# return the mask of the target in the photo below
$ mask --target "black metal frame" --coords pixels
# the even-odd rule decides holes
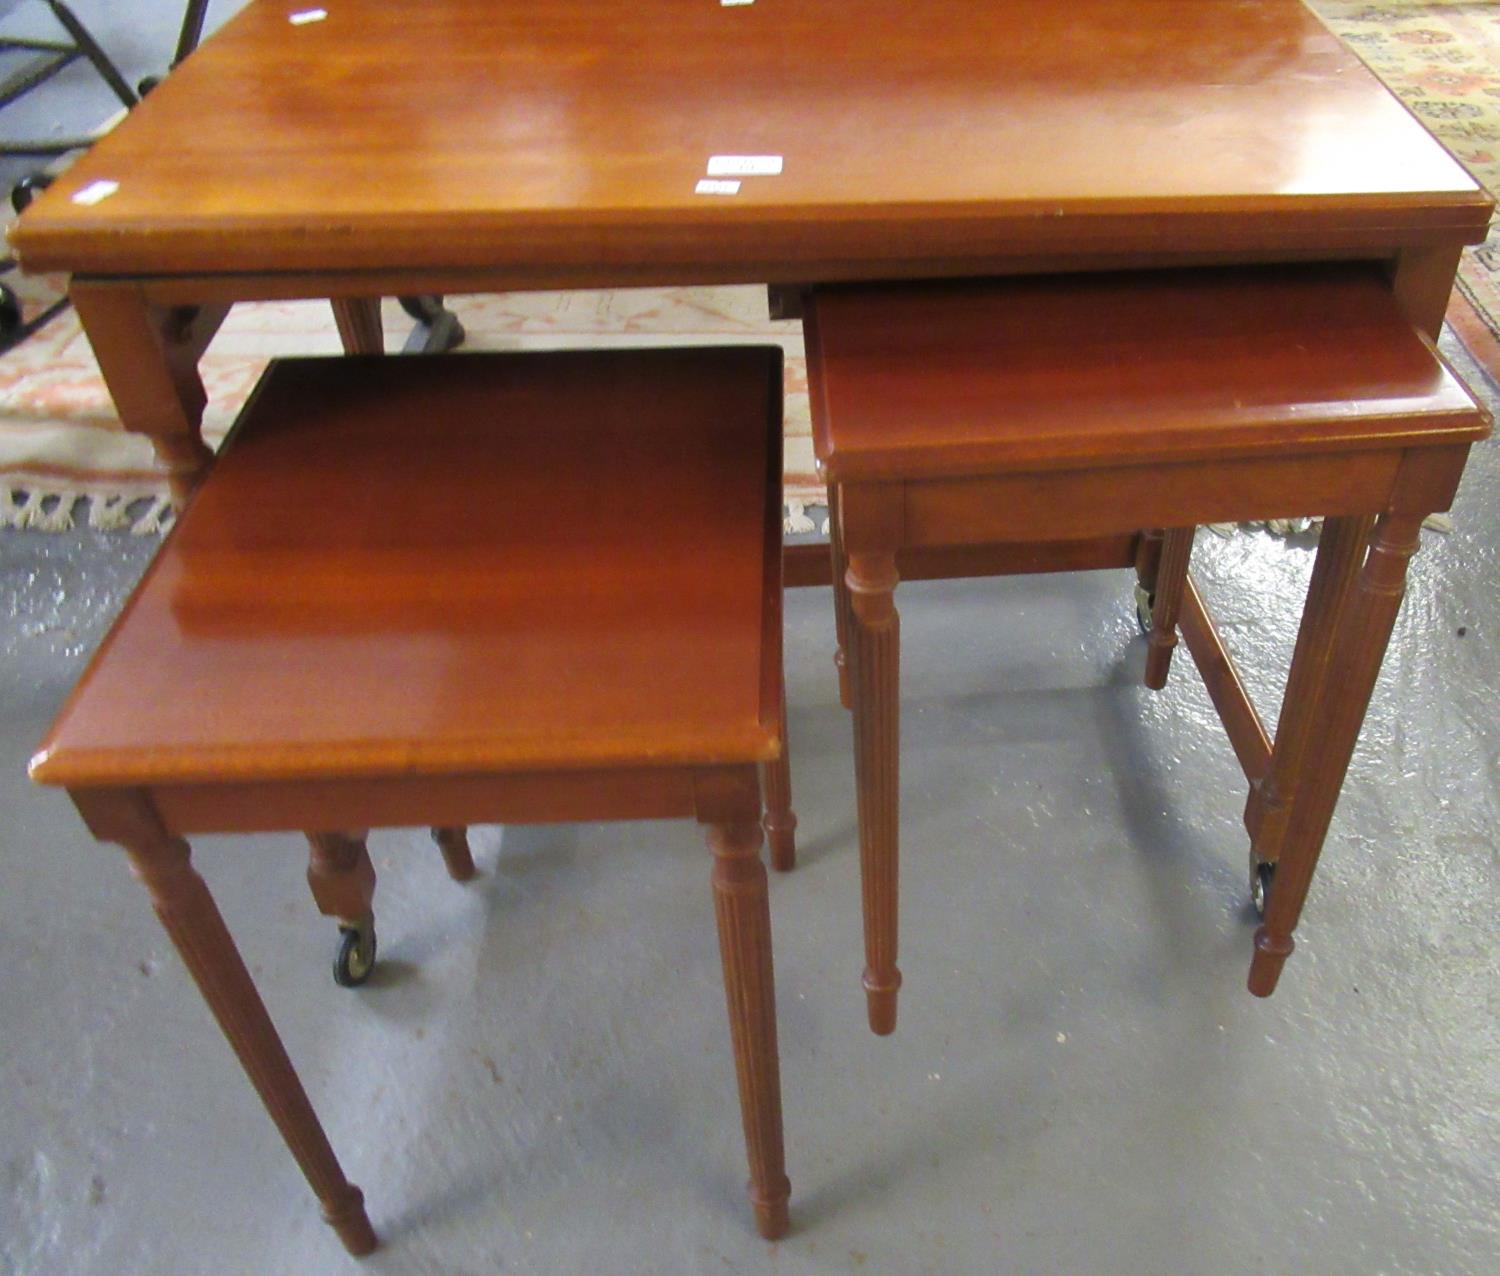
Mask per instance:
[[[127,110],[133,108],[156,81],[143,81],[138,95],[82,22],[62,0],[43,0],[68,37],[69,42],[0,37],[0,53],[29,52],[39,55],[0,84],[0,109],[19,99],[82,58],[87,60]],[[67,308],[68,298],[62,297],[24,323],[18,299],[9,287],[0,283],[0,355],[27,338]],[[0,141],[0,158],[14,157],[54,158],[92,146],[93,136]],[[209,0],[188,0],[172,63],[174,67],[194,50],[200,41]],[[46,184],[42,175],[34,174],[29,182],[23,178],[12,195],[18,212],[28,202],[33,191]],[[0,275],[15,269],[14,259],[0,259]],[[25,189],[24,201],[15,194]]]

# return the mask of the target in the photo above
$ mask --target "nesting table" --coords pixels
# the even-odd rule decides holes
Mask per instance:
[[[349,350],[378,348],[380,295],[754,282],[770,285],[773,310],[794,317],[808,286],[840,282],[1282,262],[1374,261],[1410,324],[1436,338],[1463,246],[1483,240],[1493,204],[1462,168],[1298,0],[1074,0],[1057,6],[894,0],[427,0],[326,0],[317,11],[288,0],[253,0],[27,211],[11,238],[25,269],[63,271],[125,428],[149,436],[178,498],[186,498],[212,461],[199,430],[206,395],[195,365],[230,305],[241,300],[331,298]],[[1131,565],[1153,545],[1137,528],[975,558],[972,572]],[[900,576],[955,575],[955,552],[927,545],[896,555]],[[787,550],[788,585],[828,583],[828,556],[812,545]],[[1213,654],[1212,625],[1196,605],[1182,615],[1190,647]],[[1246,703],[1220,678],[1221,709],[1244,738]],[[1257,786],[1250,805],[1252,824],[1285,817]],[[1256,754],[1259,775],[1281,775],[1287,764]]]

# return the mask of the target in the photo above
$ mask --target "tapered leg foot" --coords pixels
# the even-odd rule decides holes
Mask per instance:
[[[1254,953],[1248,980],[1249,991],[1259,997],[1268,997],[1274,992],[1284,964],[1295,948],[1295,942],[1289,934],[1280,939],[1273,938],[1264,925],[1256,930],[1254,945]]]
[[[466,834],[466,829],[462,827],[432,828],[431,835],[442,854],[450,879],[464,883],[474,878],[476,872]]]
[[[366,1213],[362,1191],[351,1184],[338,1203],[324,1205],[321,1216],[333,1228],[347,1252],[355,1257],[363,1257],[373,1252],[378,1246],[378,1239]]]
[[[855,750],[866,967],[864,977],[871,1030],[882,1036],[894,1031],[896,1019],[896,995],[902,980],[897,968],[899,773],[899,620],[893,598],[898,579],[893,555],[852,555],[845,576],[852,602],[849,629],[853,657]]]
[[[785,1173],[770,921],[766,873],[758,854],[762,831],[756,823],[712,825],[707,836],[715,859],[712,879],[726,995],[750,1174],[749,1194],[760,1234],[772,1240],[786,1233],[789,1182]]]
[[[788,1199],[789,1182],[785,1192],[776,1200],[766,1201],[756,1200],[751,1194],[757,1230],[760,1236],[768,1240],[778,1240],[787,1234],[790,1225]]]
[[[867,967],[862,980],[866,992],[868,1024],[874,1035],[890,1035],[896,1029],[897,993],[901,984],[900,972],[893,968],[885,982],[881,982],[881,976]]]

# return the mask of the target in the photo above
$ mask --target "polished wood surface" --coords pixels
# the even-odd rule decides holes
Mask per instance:
[[[1485,426],[1462,385],[1402,318],[1386,277],[1371,266],[1349,265],[1100,274],[900,287],[818,289],[805,317],[809,355],[819,366],[818,392],[838,405],[837,413],[814,412],[814,441],[821,470],[831,481],[1067,469],[1081,464],[1169,462],[1398,447],[1415,428],[1425,442],[1439,442],[1445,417],[1454,443],[1482,437]]]
[[[781,531],[767,500],[768,419],[780,426],[780,351],[740,349],[454,357],[436,378],[427,359],[295,360],[276,365],[210,488],[191,504],[38,757],[34,774],[48,782],[83,784],[335,774],[346,776],[652,760],[771,760],[780,748],[780,638],[765,565],[764,538]]]
[[[281,0],[256,0],[199,49],[26,213],[12,240],[28,268],[109,273],[527,265],[560,272],[588,262],[650,267],[663,280],[729,261],[759,281],[759,263],[794,265],[806,280],[889,274],[889,262],[925,261],[938,273],[967,273],[1015,254],[1289,249],[1479,241],[1491,202],[1423,128],[1297,0],[1076,0],[1064,5],[805,0],[724,7],[709,0],[341,0],[323,21],[293,27]],[[734,196],[696,194],[711,155],[780,155],[780,175],[744,177]],[[72,198],[99,180],[120,183],[109,197],[84,205]]]
[[[1266,920],[1257,935],[1249,988],[1268,996],[1284,963],[1390,631],[1420,519],[1450,504],[1471,443],[1489,431],[1485,416],[1398,305],[1387,280],[1365,267],[1312,267],[932,285],[812,289],[803,299],[815,448],[831,488],[833,569],[847,587],[834,612],[854,720],[869,1023],[878,1034],[892,1031],[896,1021],[899,828],[899,617],[895,599],[902,556],[963,569],[1035,561],[1131,565],[1154,603],[1146,683],[1162,686],[1180,620],[1252,788],[1246,815],[1254,865],[1276,865]],[[1187,574],[1195,524],[1283,514],[1329,514],[1273,745]]]
[[[64,784],[95,836],[124,846],[182,957],[348,1251],[361,1256],[377,1245],[359,1190],[348,1183],[205,884],[189,864],[188,832],[311,830],[308,880],[318,906],[345,930],[334,978],[357,985],[373,960],[375,875],[364,830],[378,824],[429,825],[454,878],[474,875],[464,824],[691,817],[706,825],[715,863],[711,878],[757,1230],[773,1240],[789,1228],[759,769],[767,771],[766,819],[781,869],[796,862],[781,667],[781,350],[720,349],[275,362],[225,442],[225,450],[105,641],[32,766],[35,779]]]

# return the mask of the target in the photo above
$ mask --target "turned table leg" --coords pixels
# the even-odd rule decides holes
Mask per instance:
[[[476,872],[468,842],[466,829],[460,826],[432,828],[431,836],[441,852],[450,878],[455,881],[464,882],[472,879]]]
[[[1144,679],[1147,688],[1159,690],[1165,686],[1172,652],[1178,641],[1177,628],[1193,545],[1195,527],[1169,529],[1163,536],[1154,582],[1150,590],[1152,597],[1151,612],[1152,620]]]
[[[748,823],[711,825],[707,837],[715,859],[712,878],[725,988],[750,1172],[749,1192],[760,1234],[770,1240],[784,1235],[788,1228],[789,1181],[785,1173],[771,935],[766,873],[758,853],[762,838],[759,825]]]
[[[1258,927],[1248,985],[1254,995],[1269,997],[1294,946],[1293,938],[1402,599],[1408,561],[1419,545],[1421,514],[1382,515],[1361,567],[1358,536],[1369,523],[1359,518],[1328,520],[1322,535],[1334,540],[1321,549],[1295,659],[1308,667],[1289,678],[1288,701],[1297,681],[1314,695],[1313,703],[1296,705],[1302,719],[1279,728],[1273,754],[1272,780],[1286,776],[1281,757],[1285,727],[1292,725],[1296,769],[1292,789],[1261,809],[1257,846],[1276,851],[1276,870],[1262,926]]]
[[[201,438],[201,420],[207,400],[196,362],[228,310],[228,306],[165,308],[148,303],[138,283],[75,280],[70,286],[71,297],[125,430],[148,435],[167,477],[175,505],[182,506],[209,469],[214,455]]]
[[[772,866],[778,871],[785,872],[795,867],[796,858],[795,843],[796,816],[793,811],[789,751],[787,733],[785,688],[783,679],[782,700],[779,728],[780,756],[762,766],[762,780],[764,792],[764,808],[763,825],[769,847]]]
[[[367,850],[364,831],[350,833],[328,832],[306,834],[310,850],[307,879],[320,912],[337,920],[342,940],[334,966],[335,981],[342,986],[357,986],[367,979],[374,963],[376,943],[372,903],[377,879]]]
[[[164,836],[156,839],[138,838],[126,846],[135,876],[147,887],[156,912],[321,1205],[323,1215],[351,1254],[361,1256],[375,1250],[377,1239],[366,1214],[360,1190],[348,1182],[342,1170],[207,887],[192,866],[187,842]]]
[[[852,687],[849,670],[849,657],[851,604],[846,580],[847,562],[840,519],[840,494],[838,485],[831,483],[828,488],[829,502],[830,551],[837,644],[833,661],[837,671],[840,702],[845,709],[853,708]]]
[[[896,965],[898,906],[899,733],[899,618],[893,601],[898,578],[893,554],[850,555],[846,576],[849,593],[856,779],[866,960],[863,982],[871,1031],[884,1036],[894,1031],[901,975]]]

